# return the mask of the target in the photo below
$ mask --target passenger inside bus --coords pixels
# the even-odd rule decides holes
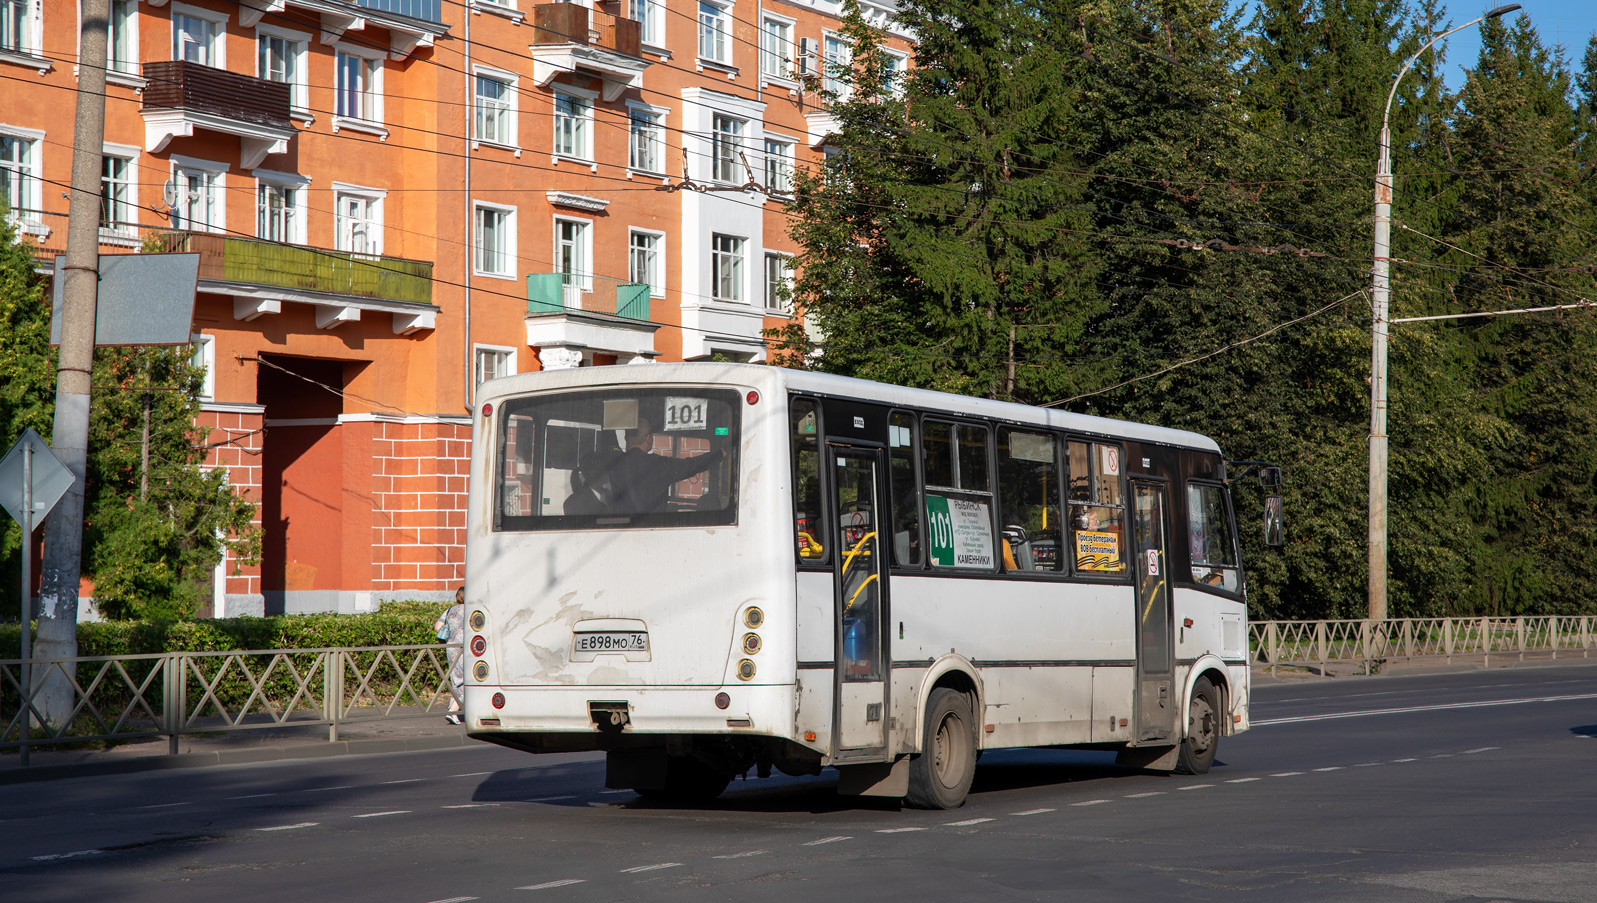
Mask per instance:
[[[639,416],[635,427],[626,431],[627,447],[608,468],[608,477],[614,492],[609,508],[611,513],[627,514],[660,512],[667,510],[670,486],[706,471],[727,457],[726,448],[718,446],[705,454],[687,458],[677,458],[653,454],[655,436],[650,420]]]
[[[619,452],[614,449],[598,449],[584,454],[571,476],[572,494],[566,499],[562,510],[564,514],[601,514],[609,512],[614,493],[609,472]]]

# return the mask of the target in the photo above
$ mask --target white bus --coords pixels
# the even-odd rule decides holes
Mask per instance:
[[[951,808],[963,803],[982,749],[1048,746],[1119,750],[1119,762],[1198,774],[1210,768],[1220,737],[1248,729],[1247,613],[1226,465],[1215,442],[1195,433],[768,366],[685,363],[562,370],[495,379],[480,388],[471,466],[467,548],[466,719],[471,737],[531,752],[606,751],[608,786],[674,799],[712,799],[738,774],[839,772],[839,792],[904,798],[913,807]]]

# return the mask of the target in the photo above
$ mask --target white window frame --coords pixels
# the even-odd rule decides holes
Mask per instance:
[[[384,209],[387,190],[336,182],[331,185],[334,195],[335,229],[335,250],[375,257],[382,255],[384,244]],[[365,217],[358,219],[352,218],[346,213],[345,204],[346,200],[363,202]],[[363,238],[367,246],[363,249],[354,248],[355,231],[358,226],[365,226]]]
[[[110,0],[108,11],[107,36],[107,52],[108,62],[106,72],[108,81],[126,83],[130,80],[142,85],[140,77],[140,60],[139,25],[140,13],[138,0]],[[128,14],[120,20],[125,54],[130,53],[131,58],[119,58],[116,54],[118,26],[119,20],[116,14],[118,2],[122,4]],[[81,18],[81,3],[79,9]]]
[[[204,375],[202,385],[198,395],[200,399],[215,400],[215,336],[201,334],[191,334],[191,351],[190,364],[203,370]]]
[[[711,118],[710,153],[711,178],[715,181],[730,184],[744,184],[748,173],[744,166],[744,156],[740,156],[739,152],[747,153],[744,143],[751,131],[751,122],[748,118],[727,113],[713,112]],[[723,126],[733,126],[729,130]]]
[[[767,132],[764,136],[764,183],[771,196],[785,197],[791,195],[796,168],[796,140]]]
[[[0,160],[0,170],[17,174],[4,176],[6,183],[20,188],[21,204],[14,198],[10,198],[11,207],[5,215],[26,233],[42,238],[48,232],[43,216],[42,154],[45,135],[44,131],[0,124],[0,136],[11,139],[20,147],[17,160]]]
[[[381,128],[384,118],[385,52],[340,42],[334,44],[334,125],[359,130],[361,125]],[[345,57],[361,61],[358,70],[363,80],[361,89],[353,94],[360,102],[360,109],[353,115],[347,110],[345,76],[346,70]]]
[[[891,76],[886,86],[890,96],[897,98],[903,98],[908,66],[908,58],[906,54],[884,48],[882,48],[883,59],[895,61]]]
[[[660,176],[665,175],[665,123],[668,109],[630,100],[626,102],[629,109],[628,124],[628,167],[631,172]],[[640,142],[646,141],[652,155],[654,165],[645,165],[651,161],[639,159]],[[639,123],[646,120],[650,123],[640,129]]]
[[[255,28],[255,75],[259,78],[272,80],[262,63],[263,38],[285,42],[292,71],[282,81],[290,86],[290,112],[303,118],[311,118],[308,95],[308,75],[310,34],[267,24],[257,24]]]
[[[779,277],[788,288],[790,296],[793,283],[793,273],[791,265],[792,255],[780,252],[767,250],[764,255],[764,267],[763,274],[764,280],[763,291],[765,308],[768,313],[784,316],[791,316],[790,302],[784,303],[777,296],[773,282],[772,264],[777,261],[781,262],[781,273]]]
[[[212,68],[226,69],[226,33],[229,14],[175,2],[171,2],[172,60],[183,60],[187,58],[184,52],[185,43],[182,17],[208,22],[211,26],[209,40],[204,49],[205,59],[194,61]]]
[[[666,8],[664,0],[627,0],[627,16],[640,23],[640,43],[645,46],[664,49],[665,41],[665,16]]]
[[[563,275],[563,283],[568,291],[573,290],[588,293],[592,291],[592,241],[593,225],[591,220],[573,217],[557,216],[553,218],[554,270]],[[566,224],[577,226],[573,237],[575,241],[568,242],[562,234],[562,227]],[[569,246],[574,253],[573,267],[567,271],[563,250]]]
[[[511,375],[518,373],[517,365],[518,349],[512,347],[473,343],[474,388],[478,387],[488,379]],[[483,364],[485,360],[495,360],[503,365],[502,371],[487,377],[484,376]]]
[[[102,164],[101,192],[102,198],[102,220],[109,211],[111,218],[111,226],[101,222],[99,236],[102,243],[123,244],[137,241],[137,231],[140,209],[138,202],[138,180],[136,172],[141,149],[137,147],[105,143],[103,147],[103,162],[117,161],[125,167],[122,177],[106,178],[104,162]],[[107,193],[107,184],[113,188]]]
[[[311,178],[297,174],[258,169],[251,171],[257,182],[255,196],[256,234],[259,238],[303,245],[308,243],[308,192]],[[294,191],[293,204],[287,208],[288,216],[286,238],[270,239],[261,229],[263,191],[266,187]]]
[[[799,55],[799,45],[795,35],[797,25],[796,20],[767,13],[763,15],[760,31],[760,73],[763,78],[791,83],[798,68],[796,61]],[[773,34],[772,25],[781,31],[781,35]]]
[[[481,201],[473,201],[473,273],[478,276],[497,278],[515,279],[518,271],[517,250],[516,207]],[[497,240],[496,247],[489,248],[484,245],[484,226],[487,216],[495,217],[498,221],[494,234]]]
[[[711,248],[710,285],[712,299],[725,303],[747,304],[747,261],[749,240],[745,237],[722,233],[711,233]],[[730,291],[723,291],[723,282]]]
[[[593,169],[598,169],[593,157],[595,99],[598,93],[561,86],[553,92],[552,160],[566,159],[588,165]],[[561,110],[562,99],[581,108],[568,113]],[[569,134],[562,135],[563,127],[569,123],[571,127]],[[565,140],[568,136],[573,142],[568,145]]]
[[[629,231],[628,252],[628,277],[635,284],[648,283],[651,297],[663,298],[665,295],[666,233],[632,227]],[[640,248],[638,241],[641,237],[649,242],[648,249]],[[640,264],[645,277],[642,281],[638,278]],[[647,258],[640,263],[640,254],[646,254]]]
[[[516,157],[520,157],[519,134],[519,77],[511,72],[483,66],[473,66],[473,107],[472,126],[474,147],[485,145],[513,149]],[[480,89],[485,80],[503,85],[504,92],[501,97],[486,104]],[[494,118],[494,134],[492,138],[485,136],[484,122],[487,115]]]
[[[47,68],[51,65],[42,55],[43,21],[43,0],[4,0],[3,5],[10,13],[0,9],[0,20],[7,24],[0,26],[16,33],[17,43],[0,43],[0,60],[34,67],[42,65]],[[4,41],[6,35],[0,33],[0,41]]]
[[[696,17],[697,27],[697,55],[699,60],[722,66],[733,66],[733,26],[734,22],[733,3],[720,0],[698,0]]]
[[[228,163],[191,158],[174,154],[170,156],[172,179],[179,194],[171,210],[174,227],[188,231],[226,233],[226,174],[231,167]],[[194,175],[209,176],[208,196],[208,219],[197,226],[191,214],[193,196],[187,192],[187,180]]]
[[[853,57],[852,43],[846,36],[828,31],[823,32],[820,63],[823,91],[831,93],[837,103],[847,102],[852,93],[852,81],[849,75],[852,71]],[[839,48],[843,51],[834,56],[833,50],[834,46]]]

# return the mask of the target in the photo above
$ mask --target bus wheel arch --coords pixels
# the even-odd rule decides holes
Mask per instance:
[[[1224,732],[1224,701],[1223,678],[1218,678],[1213,671],[1205,670],[1193,677],[1184,710],[1183,727],[1177,750],[1176,773],[1194,775],[1207,773],[1214,762],[1220,737]]]
[[[933,695],[938,689],[947,688],[965,696],[977,728],[978,749],[980,745],[980,724],[984,695],[977,670],[969,660],[957,654],[949,654],[934,662],[925,673],[917,697],[917,704],[912,723],[914,734],[910,737],[911,749],[924,752],[928,739],[925,735],[926,712]]]

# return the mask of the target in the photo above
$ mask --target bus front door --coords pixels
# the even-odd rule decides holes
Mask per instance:
[[[834,538],[838,552],[835,578],[836,694],[833,747],[835,761],[880,761],[886,756],[887,718],[887,673],[883,625],[887,599],[880,518],[886,514],[879,450],[832,445],[830,449],[834,461],[833,486],[837,523]]]
[[[1167,564],[1167,494],[1165,485],[1133,481],[1131,486],[1134,502],[1133,536],[1137,615],[1137,685],[1133,742],[1151,744],[1174,742],[1179,703],[1174,692],[1174,664],[1172,640],[1173,613]]]

